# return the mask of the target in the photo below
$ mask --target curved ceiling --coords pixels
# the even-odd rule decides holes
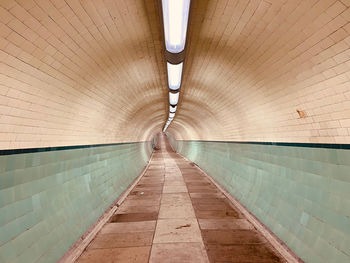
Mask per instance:
[[[168,98],[164,46],[157,0],[7,0],[0,3],[0,149],[63,145],[109,143],[148,140],[163,127],[168,111]],[[349,77],[350,13],[348,0],[213,0],[192,0],[187,45],[187,51],[179,106],[174,120],[168,130],[180,139],[311,142],[327,142],[350,143],[350,88]]]
[[[110,143],[149,140],[155,131],[160,131],[167,116],[167,105],[166,74],[162,40],[157,1],[91,0],[34,0],[19,1],[0,1],[0,60],[1,64],[0,77],[0,103],[1,107],[0,118],[0,148],[19,148],[61,145]]]
[[[350,89],[349,76],[350,16],[349,1],[317,0],[285,0],[281,1],[267,0],[256,0],[216,1],[202,0],[193,1],[188,42],[187,59],[184,68],[184,76],[182,88],[182,96],[175,123],[181,121],[187,131],[182,135],[177,132],[180,128],[175,125],[169,127],[169,132],[174,133],[177,138],[190,139],[248,141],[268,141],[349,143],[350,119]]]

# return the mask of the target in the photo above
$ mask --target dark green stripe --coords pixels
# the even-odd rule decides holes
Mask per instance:
[[[183,140],[181,141],[194,142],[205,142],[222,143],[243,144],[265,145],[280,146],[302,147],[317,148],[338,149],[349,150],[350,148],[350,144],[338,144],[318,143],[300,143],[290,142],[292,143],[284,142],[267,142],[241,141],[216,141],[196,140]]]
[[[0,156],[3,155],[23,154],[28,153],[33,153],[44,152],[53,151],[70,150],[77,149],[92,148],[96,147],[113,146],[121,145],[134,144],[148,142],[146,141],[142,141],[140,142],[130,142],[122,143],[102,144],[81,145],[62,146],[52,147],[33,148],[15,149],[10,149],[0,150]]]

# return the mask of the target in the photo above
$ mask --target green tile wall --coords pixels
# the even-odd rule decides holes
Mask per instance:
[[[167,132],[166,131],[166,135],[168,139],[170,144],[175,151],[176,151],[178,147],[177,140],[173,137],[171,133]]]
[[[6,155],[0,156],[0,262],[41,262],[45,263],[56,262],[70,247],[104,212],[139,174],[147,163],[152,151],[151,142],[144,142],[76,149]]]
[[[190,141],[175,141],[171,139],[173,146],[178,152],[197,164],[206,171],[222,185],[268,227],[298,255],[306,262],[318,263],[323,262],[327,263],[331,262],[346,263],[350,262],[350,150],[286,146]]]

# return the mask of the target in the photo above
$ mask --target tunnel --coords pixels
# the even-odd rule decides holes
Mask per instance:
[[[270,263],[279,262],[350,263],[350,0],[0,0],[0,263],[89,263],[93,262],[212,263]]]

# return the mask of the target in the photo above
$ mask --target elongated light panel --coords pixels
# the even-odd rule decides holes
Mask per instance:
[[[178,64],[172,64],[168,62],[167,63],[168,81],[169,87],[171,90],[175,90],[179,89],[181,84],[182,70],[183,66],[183,62],[182,62]]]
[[[189,14],[190,0],[162,0],[163,19],[165,39],[166,48],[168,52],[174,53],[178,53],[184,50],[186,38],[188,19]]]
[[[171,113],[175,113],[176,112],[177,106],[174,107],[170,106],[169,107],[169,112]]]
[[[175,113],[169,113],[169,117],[172,118],[176,117],[175,116]]]
[[[169,103],[172,105],[176,105],[178,103],[179,97],[179,92],[175,93],[173,93],[169,92]]]

